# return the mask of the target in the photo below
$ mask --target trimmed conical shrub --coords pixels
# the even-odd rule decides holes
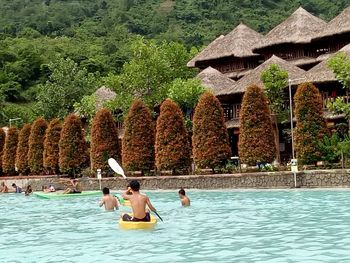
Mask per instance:
[[[169,99],[167,99],[162,104],[160,110],[160,114],[157,120],[155,151],[156,165],[158,170],[170,170],[174,171],[178,169],[185,169],[189,168],[191,151],[190,144],[183,114],[181,110],[176,103]]]
[[[155,140],[154,129],[154,125],[150,111],[144,103],[140,100],[135,100],[132,105],[124,122],[125,131],[122,143],[122,160],[124,168],[130,171],[148,171],[154,169],[154,144]]]
[[[239,146],[239,156],[242,162],[251,165],[255,165],[259,162],[265,163],[269,163],[273,162],[276,156],[276,149],[270,112],[266,95],[260,87],[254,85],[249,87],[248,87],[243,97],[240,114],[240,130],[238,148]]]
[[[45,137],[45,132],[47,128],[47,124],[45,120],[43,118],[39,118],[32,124],[31,131],[29,139],[28,162],[29,167],[32,174],[39,174],[43,173],[44,168],[43,163],[44,141]]]
[[[3,150],[5,142],[6,136],[6,135],[3,129],[1,127],[0,129],[0,176],[2,173],[2,162]]]
[[[51,120],[46,131],[44,143],[44,168],[48,171],[55,174],[59,172],[59,143],[62,126],[62,125],[59,119],[55,119]]]
[[[82,129],[82,123],[80,119],[74,114],[70,114],[65,118],[63,126],[61,131],[61,135],[59,143],[59,163],[60,171],[72,175],[74,175],[82,169],[84,164],[86,160],[87,145],[84,137],[84,133]]]
[[[318,142],[324,138],[324,136],[328,134],[326,123],[323,117],[323,107],[321,94],[317,88],[311,83],[304,83],[299,85],[296,93],[294,97],[295,107],[296,126],[295,133],[295,147],[299,164],[313,164],[321,159],[321,153],[318,147]]]
[[[231,150],[229,144],[228,133],[225,124],[223,110],[218,99],[210,92],[205,92],[200,98],[194,113],[193,122],[193,134],[192,138],[193,150],[193,155],[196,165],[200,168],[214,168],[225,164],[231,155]]]
[[[28,174],[30,170],[28,164],[28,157],[29,143],[29,139],[31,131],[31,125],[29,124],[25,124],[19,132],[17,149],[16,154],[16,166],[19,173],[24,175]]]
[[[18,129],[13,127],[8,129],[6,137],[5,142],[3,153],[2,163],[3,173],[6,175],[16,175],[15,166],[16,152],[18,140]]]
[[[96,114],[92,121],[91,136],[91,151],[90,155],[91,159],[91,165],[93,170],[100,169],[105,172],[108,171],[108,162],[107,162],[109,158],[120,159],[119,154],[118,131],[116,124],[111,113],[108,109],[100,109]]]

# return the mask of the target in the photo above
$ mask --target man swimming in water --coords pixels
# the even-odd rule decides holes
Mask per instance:
[[[181,188],[178,193],[181,201],[182,206],[190,206],[190,200],[186,195],[185,190],[182,188]]]
[[[110,191],[109,188],[105,188],[107,187],[103,188],[103,192],[102,190],[104,196],[103,197],[99,204],[101,208],[104,204],[106,212],[107,211],[114,211],[114,209],[118,210],[118,204],[117,200],[114,196],[110,195]]]
[[[123,214],[122,217],[123,221],[148,222],[151,220],[150,213],[146,211],[146,205],[148,206],[151,211],[156,212],[156,210],[151,203],[149,199],[146,195],[140,194],[139,189],[140,191],[140,185],[138,181],[134,180],[129,183],[129,188],[127,192],[123,193],[122,196],[125,200],[130,200],[131,205],[133,213],[133,217],[127,214]],[[132,192],[132,195],[127,194],[128,191]]]
[[[13,182],[12,187],[15,189],[15,193],[22,193],[22,188],[18,186],[14,183]]]

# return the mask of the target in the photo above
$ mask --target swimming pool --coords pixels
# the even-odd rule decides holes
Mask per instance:
[[[264,191],[188,191],[193,205],[188,208],[181,208],[176,192],[148,192],[149,195],[165,222],[159,222],[154,231],[123,231],[118,228],[118,212],[109,213],[98,207],[98,197],[91,197],[72,199],[46,200],[14,194],[0,195],[0,262],[218,262],[350,262],[350,190],[268,190]]]

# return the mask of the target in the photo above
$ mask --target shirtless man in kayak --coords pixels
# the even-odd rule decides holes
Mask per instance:
[[[104,196],[103,197],[99,204],[101,208],[104,204],[106,212],[107,211],[114,211],[114,209],[118,210],[118,204],[117,200],[114,196],[110,195],[110,191],[109,188],[105,188],[107,187],[103,188],[103,192],[102,190]]]
[[[190,200],[186,195],[185,190],[182,188],[181,188],[178,193],[181,201],[182,206],[190,206]]]
[[[132,218],[131,216],[127,214],[123,214],[122,217],[123,221],[145,222],[149,222],[151,220],[150,213],[146,211],[146,205],[148,206],[151,211],[156,212],[156,210],[151,203],[149,199],[146,195],[140,194],[139,189],[140,191],[140,185],[138,181],[134,180],[130,182],[128,190],[132,192],[132,195],[126,194],[128,193],[123,193],[122,196],[125,200],[130,200],[131,205],[133,213],[133,214]]]

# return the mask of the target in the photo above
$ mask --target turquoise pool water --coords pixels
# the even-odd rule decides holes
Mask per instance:
[[[159,223],[154,231],[123,231],[118,229],[118,213],[107,213],[97,205],[99,198],[94,197],[54,200],[42,200],[38,198],[12,194],[0,196],[0,262],[158,262],[350,262],[350,190],[280,190],[278,191],[231,191],[227,192],[193,191],[188,193],[192,201],[192,207],[184,208],[180,206],[176,192],[148,192],[149,196],[165,221]]]

